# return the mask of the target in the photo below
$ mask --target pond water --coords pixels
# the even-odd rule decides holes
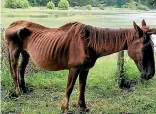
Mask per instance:
[[[10,24],[15,21],[20,20],[26,20],[35,22],[43,25],[49,27],[58,27],[68,22],[75,21],[77,21],[94,26],[106,28],[118,28],[129,27],[133,27],[133,21],[136,21],[138,25],[140,25],[143,18],[148,23],[146,24],[152,27],[156,27],[156,11],[126,11],[128,10],[120,11],[102,10],[84,11],[76,10],[70,11],[72,10],[66,11],[58,11],[60,10],[52,11],[33,11],[13,10],[11,11],[3,11],[2,14],[2,27],[6,28]]]

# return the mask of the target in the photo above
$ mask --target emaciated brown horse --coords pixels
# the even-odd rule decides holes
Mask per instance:
[[[62,26],[58,28],[48,28],[38,24],[26,21],[18,21],[13,23],[6,29],[5,34],[5,41],[7,46],[9,50],[10,67],[16,89],[16,95],[18,96],[21,94],[20,89],[25,93],[27,92],[24,79],[24,75],[25,69],[29,61],[30,57],[34,63],[42,69],[54,71],[58,70],[69,69],[69,73],[68,78],[66,89],[66,97],[62,100],[62,104],[61,108],[63,112],[69,107],[69,99],[73,89],[76,80],[79,74],[79,92],[78,105],[85,111],[89,111],[85,103],[85,89],[87,77],[89,69],[93,67],[97,59],[97,58],[111,54],[117,52],[121,50],[128,50],[129,56],[133,59],[141,73],[141,78],[148,80],[154,76],[155,70],[154,58],[151,40],[150,36],[153,31],[147,27],[145,22],[143,19],[142,24],[142,29],[133,22],[134,28],[130,29],[114,29],[100,28],[94,27],[77,22],[69,23]],[[22,57],[22,60],[18,71],[18,60],[21,53]]]

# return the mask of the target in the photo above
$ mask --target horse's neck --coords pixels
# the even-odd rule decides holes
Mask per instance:
[[[134,30],[132,29],[104,29],[99,31],[102,32],[100,31],[104,32],[102,34],[100,33],[99,40],[100,41],[96,41],[96,45],[93,44],[93,46],[97,53],[101,56],[108,55],[113,53],[118,52],[122,50],[126,50],[127,48],[127,44],[133,40],[132,37],[133,39]]]

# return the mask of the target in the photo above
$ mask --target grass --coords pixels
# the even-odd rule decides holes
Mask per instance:
[[[156,96],[155,97],[156,89],[156,76],[152,79],[144,83],[139,82],[139,77],[138,78],[139,73],[132,61],[126,58],[126,76],[131,77],[131,79],[136,79],[139,83],[136,86],[135,91],[131,92],[120,90],[116,81],[117,76],[116,73],[116,61],[115,56],[108,56],[98,59],[95,66],[90,70],[87,82],[86,91],[86,98],[87,104],[91,109],[90,114],[110,114],[119,113],[152,114],[156,113],[156,100],[155,102]],[[30,76],[26,76],[26,82],[28,87],[34,89],[34,91],[26,95],[21,95],[18,99],[14,100],[9,99],[8,95],[10,91],[14,91],[11,77],[8,71],[7,66],[3,65],[3,71],[1,74],[2,93],[2,97],[1,102],[2,102],[1,109],[2,113],[7,113],[38,114],[60,114],[60,102],[65,94],[65,88],[67,77],[68,71],[50,72],[45,71],[41,71],[37,73]],[[73,114],[78,114],[78,108],[74,106],[77,102],[78,94],[78,83],[77,81],[71,96],[70,104],[70,108],[69,112]]]

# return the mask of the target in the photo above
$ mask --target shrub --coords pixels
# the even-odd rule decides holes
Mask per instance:
[[[68,10],[69,8],[69,2],[66,0],[60,0],[58,4],[58,8],[64,10]]]
[[[91,10],[92,8],[91,4],[88,4],[86,7],[87,10]]]
[[[50,0],[47,4],[47,8],[52,9],[56,8],[55,7],[54,3],[51,1]]]
[[[149,10],[151,9],[146,6],[141,4],[139,5],[138,5],[137,9],[142,10]]]
[[[98,4],[99,9],[104,10],[106,6],[105,4]]]
[[[26,0],[5,0],[4,6],[6,7],[4,8],[10,8],[14,9],[19,8],[28,8],[29,6],[29,2]]]
[[[134,0],[131,0],[130,2],[123,5],[122,8],[136,9],[143,10],[149,10],[151,9],[146,6],[141,4],[136,3]]]
[[[123,5],[122,8],[128,8],[133,9],[137,9],[137,5],[135,1],[133,0],[130,1],[130,2]]]

